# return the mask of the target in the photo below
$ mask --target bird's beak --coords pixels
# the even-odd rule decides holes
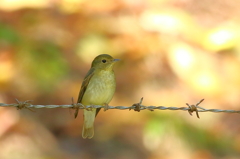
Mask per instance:
[[[120,59],[114,59],[113,62],[121,61],[120,60]]]

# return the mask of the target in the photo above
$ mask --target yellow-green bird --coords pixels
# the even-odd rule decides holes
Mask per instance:
[[[108,104],[111,100],[114,94],[116,86],[115,73],[114,75],[113,67],[116,61],[119,61],[119,59],[115,59],[109,55],[107,54],[101,54],[96,57],[93,61],[90,69],[85,77],[80,90],[78,98],[78,103],[80,103],[86,106],[87,105],[108,105]],[[82,137],[91,139],[94,135],[94,121],[96,116],[100,110],[101,108],[95,108],[88,110],[84,109],[83,116],[84,114],[84,121],[82,133]],[[75,113],[75,117],[76,119],[78,112],[78,108]]]

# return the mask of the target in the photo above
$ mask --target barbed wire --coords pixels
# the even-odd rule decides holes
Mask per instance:
[[[86,106],[80,103],[74,103],[72,97],[72,104],[70,105],[31,105],[33,104],[29,103],[33,101],[29,100],[23,102],[19,101],[16,98],[17,103],[10,104],[0,103],[0,107],[15,107],[19,110],[20,109],[28,109],[32,111],[34,111],[30,108],[38,108],[36,109],[43,108],[64,108],[81,109],[85,109],[90,110],[94,108],[104,108],[104,112],[105,111],[109,109],[114,109],[127,110],[125,109],[132,110],[132,109],[135,111],[148,110],[152,111],[157,110],[177,110],[188,111],[191,116],[193,112],[196,112],[197,117],[200,118],[198,112],[205,112],[224,113],[240,113],[240,110],[231,110],[211,109],[207,109],[199,106],[203,101],[205,99],[200,100],[197,104],[190,105],[187,103],[185,104],[189,107],[176,107],[156,106],[146,106],[142,105],[143,98],[141,98],[139,103],[136,103],[131,106],[115,106],[103,105],[105,106],[99,105],[88,105]]]
[[[133,109],[135,111],[148,110],[152,111],[157,110],[179,110],[188,111],[191,116],[193,112],[196,112],[197,117],[200,118],[198,112],[205,112],[224,113],[240,113],[240,110],[231,110],[211,109],[207,109],[199,106],[199,104],[203,102],[204,99],[200,100],[197,104],[193,105],[191,105],[187,103],[185,104],[189,107],[176,107],[156,106],[146,106],[142,105],[143,98],[141,98],[139,103],[136,103],[131,106],[115,106],[103,105],[105,106],[99,105],[88,105],[86,106],[80,103],[74,103],[72,97],[72,104],[70,105],[34,105],[29,102],[33,102],[30,100],[29,100],[22,102],[16,99],[17,103],[11,104],[0,103],[0,107],[16,107],[17,109],[21,109],[25,108],[30,110],[33,111],[31,108],[38,108],[36,109],[43,108],[64,108],[81,109],[85,109],[90,110],[94,108],[104,108],[104,112],[105,111],[109,109],[117,109],[124,110],[128,109],[129,110]]]

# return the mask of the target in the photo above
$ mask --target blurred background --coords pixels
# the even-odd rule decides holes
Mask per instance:
[[[203,98],[206,100],[200,105],[205,108],[228,109],[240,110],[240,104],[240,9],[240,1],[221,0],[217,1],[198,0],[103,0],[0,0],[0,103],[16,103],[15,98],[21,101],[32,100],[32,104],[71,104],[71,98],[77,99],[82,80],[89,69],[94,56],[105,53],[122,60],[115,65],[117,89],[113,99],[109,104],[113,106],[130,106],[144,96],[143,105],[186,107],[185,103],[195,104]],[[115,110],[101,111],[95,120],[95,136],[92,140],[81,139],[82,120],[82,110],[77,119],[74,119],[74,110],[68,109],[36,109],[32,112],[26,109],[18,111],[14,108],[0,108],[0,159],[124,159],[236,159],[240,157],[240,114],[212,113],[200,113],[200,120],[195,115],[191,116],[185,111],[150,111],[146,110],[139,112],[124,110]]]

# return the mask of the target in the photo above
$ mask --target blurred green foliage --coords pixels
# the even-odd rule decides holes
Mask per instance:
[[[0,22],[0,40],[1,40],[0,42],[1,46],[6,45],[18,45],[20,41],[20,38],[18,32],[12,27],[11,26]]]

